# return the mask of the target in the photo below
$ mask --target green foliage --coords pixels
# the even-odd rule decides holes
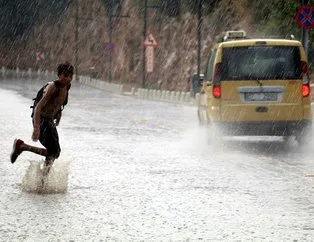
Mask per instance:
[[[43,0],[39,0],[39,2],[37,10],[38,10],[38,14],[37,16],[39,21],[53,22],[59,19],[61,13],[67,8],[69,3],[68,0],[54,0],[47,2],[49,1]]]
[[[5,39],[10,39],[8,40],[14,39],[19,37],[23,37],[28,34],[36,20],[37,10],[37,3],[31,4],[27,1],[10,0],[12,1],[6,1],[1,5],[0,12],[0,35]]]
[[[104,8],[106,12],[107,16],[109,16],[111,14],[115,16],[119,16],[121,14],[121,10],[123,5],[123,0],[101,0],[102,5]]]
[[[267,36],[286,37],[292,34],[297,38],[295,39],[301,40],[301,36],[302,30],[298,25],[295,19],[295,17],[297,10],[301,5],[300,1],[288,0],[280,0],[268,1],[266,2],[261,0],[259,1],[255,1],[247,0],[247,4],[251,12],[251,16],[253,17],[253,23],[257,33],[259,32],[263,33],[263,37]],[[309,60],[313,63],[314,46],[313,42],[314,36],[314,32],[310,30],[309,33]]]
[[[179,15],[180,15],[181,0],[163,0],[165,1],[161,1],[160,5],[161,9],[162,12],[167,16],[171,17],[175,17]]]
[[[185,12],[189,12],[193,14],[197,14],[198,10],[199,2],[201,0],[181,0],[182,4],[182,8],[183,8]],[[209,13],[213,12],[218,5],[221,0],[202,0],[203,4],[203,12],[205,13]]]
[[[1,6],[0,11],[0,36],[4,38],[9,40],[17,38],[23,38],[28,36],[32,28],[36,22],[41,21],[51,22],[57,20],[62,12],[66,8],[68,4],[68,0],[54,0],[50,1],[42,0],[12,0],[8,1],[4,1]]]
[[[251,12],[251,16],[253,17],[253,23],[255,26],[257,28],[265,34],[268,35],[275,35],[285,37],[285,35],[298,32],[298,27],[295,21],[295,17],[296,9],[300,6],[299,2],[291,0],[287,0],[265,1],[253,1],[247,0],[247,5]]]

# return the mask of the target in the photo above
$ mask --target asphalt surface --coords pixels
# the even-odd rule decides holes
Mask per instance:
[[[223,140],[207,136],[207,132],[198,126],[195,107],[141,100],[112,94],[74,83],[58,130],[62,152],[51,174],[47,191],[38,192],[37,188],[42,158],[30,153],[23,152],[14,165],[10,163],[9,158],[14,137],[18,137],[31,144],[40,145],[31,141],[32,126],[29,106],[40,84],[24,80],[5,80],[0,82],[0,94],[2,101],[0,105],[0,132],[1,136],[0,165],[0,241],[314,241],[314,235],[314,173],[313,142],[301,149],[292,141],[288,146],[279,139],[242,138]]]

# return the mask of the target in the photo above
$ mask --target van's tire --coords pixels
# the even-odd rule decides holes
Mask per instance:
[[[309,144],[311,140],[313,132],[312,129],[312,123],[309,124],[301,131],[296,135],[296,141],[297,141],[299,146],[301,147],[305,146]]]
[[[283,141],[285,146],[288,147],[293,143],[295,137],[293,136],[289,136],[285,135],[284,137],[283,135]]]
[[[308,143],[309,145],[310,138],[308,134],[300,134],[296,136],[296,140],[298,144],[298,146],[302,147],[307,145]]]

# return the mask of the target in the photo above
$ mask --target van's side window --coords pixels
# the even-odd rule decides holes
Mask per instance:
[[[213,69],[214,67],[213,68],[215,58],[216,56],[217,49],[213,49],[215,50],[212,50],[210,57],[207,63],[206,74],[206,80],[212,80]]]

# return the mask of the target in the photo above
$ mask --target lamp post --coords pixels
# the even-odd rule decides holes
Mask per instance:
[[[145,68],[146,58],[145,49],[143,46],[143,55],[142,72],[142,88],[145,88],[146,82],[146,77]],[[143,39],[147,38],[146,37],[147,31],[147,0],[145,0],[144,7],[144,17],[143,34]]]
[[[198,17],[197,34],[197,38],[198,42],[197,47],[197,72],[198,78],[200,77],[200,73],[201,59],[201,39],[202,23],[203,19],[202,18],[202,10],[203,0],[198,0]]]
[[[109,4],[107,7],[108,21],[109,29],[108,33],[109,37],[109,45],[108,49],[109,53],[109,65],[108,78],[110,83],[112,80],[112,53],[114,48],[114,44],[112,42],[112,38],[114,27],[114,23],[113,25],[114,18],[128,18],[130,17],[129,14],[123,15],[121,13],[124,0],[109,0]]]
[[[308,29],[302,28],[301,37],[301,41],[305,51],[306,55],[308,55],[309,43],[309,34]],[[301,6],[305,5],[309,5],[310,0],[301,0]]]
[[[109,81],[110,84],[112,80],[112,52],[113,48],[111,47],[113,47],[112,40],[113,24],[113,17],[112,8],[110,8],[109,19],[109,46],[110,44],[109,51],[109,73],[108,75]]]
[[[78,59],[79,40],[79,26],[81,21],[89,21],[93,19],[91,18],[83,18],[79,17],[79,6],[80,0],[76,0],[74,4],[75,10],[75,14],[74,18],[75,24],[75,40],[74,46],[75,44],[74,51],[74,64],[75,68],[74,69],[75,79],[77,82],[78,78],[78,64],[79,66]],[[68,3],[71,4],[75,1],[72,1]]]
[[[75,65],[74,63],[75,67],[74,69],[75,75],[75,81],[78,81],[78,36],[79,20],[78,14],[79,8],[79,0],[76,1],[75,19]]]

